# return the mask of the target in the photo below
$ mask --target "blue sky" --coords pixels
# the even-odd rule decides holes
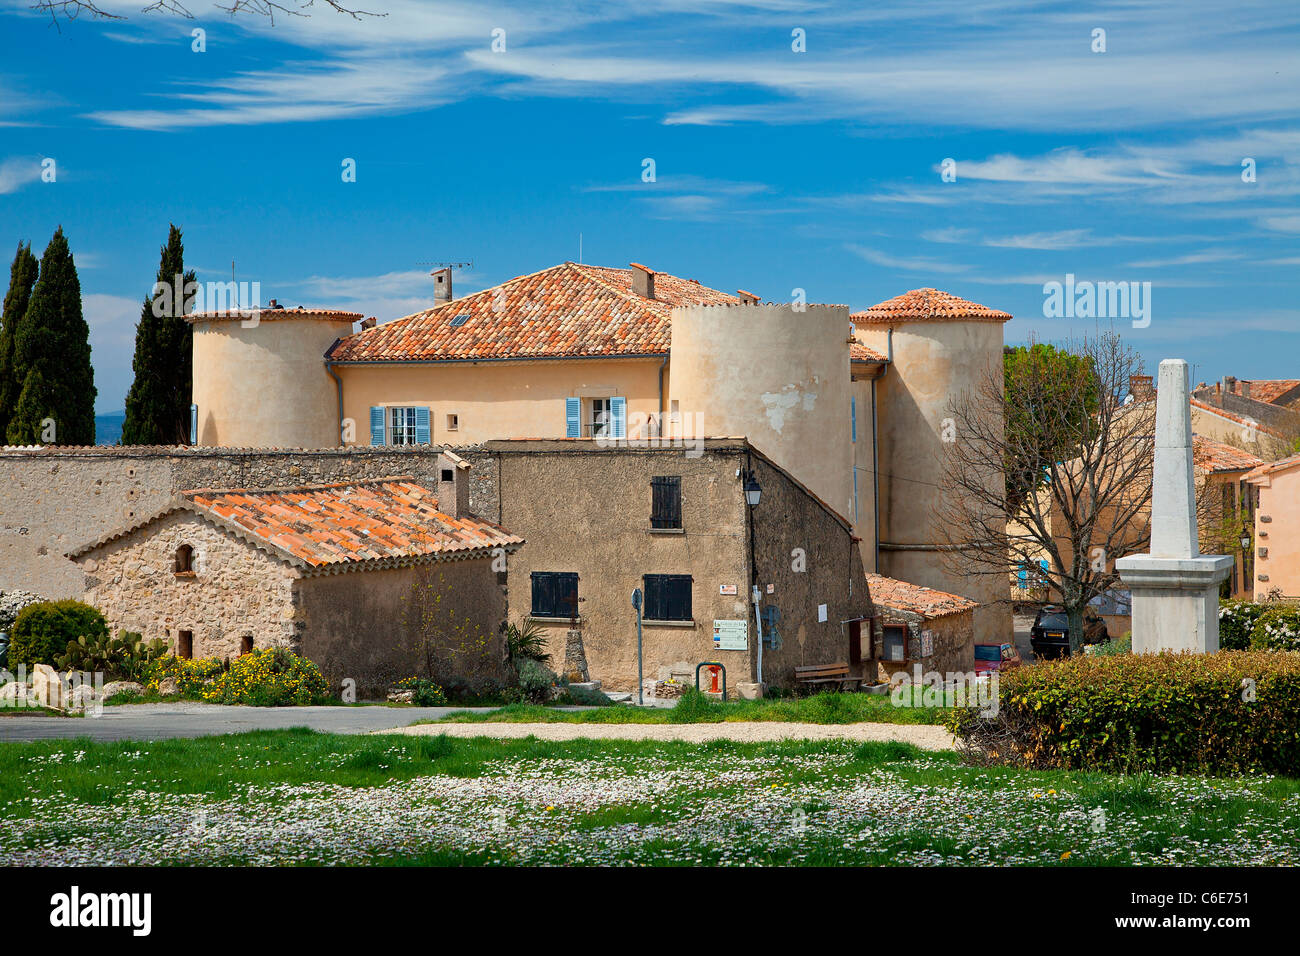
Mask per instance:
[[[260,281],[263,299],[358,310],[386,321],[426,306],[432,293],[428,262],[474,260],[454,281],[462,293],[580,256],[603,266],[639,262],[725,290],[744,288],[776,301],[803,287],[809,300],[864,307],[909,289],[931,285],[1013,313],[1006,339],[1060,340],[1097,322],[1043,317],[1045,281],[1151,282],[1151,325],[1117,324],[1153,367],[1162,357],[1186,357],[1199,380],[1300,376],[1300,6],[1292,2],[1012,3],[984,0],[851,4],[669,0],[659,4],[357,0],[351,5],[388,16],[354,19],[315,5],[310,17],[227,16],[206,0],[190,0],[193,18],[141,13],[142,0],[98,4],[127,19],[59,21],[28,10],[31,0],[0,0],[0,251],[6,266],[20,238],[39,251],[62,223],[78,260],[103,412],[123,407],[135,328],[170,220],[184,228],[188,263],[205,279]],[[356,159],[357,182],[342,181],[343,159]],[[55,159],[56,182],[41,181],[41,161]],[[193,52],[193,29],[206,30],[206,52]],[[656,182],[642,182],[644,159],[654,159]],[[1244,159],[1254,159],[1255,182],[1242,182]],[[1105,29],[1105,52],[1094,52],[1093,30]],[[946,158],[955,160],[956,182],[940,175]],[[493,30],[505,30],[505,51],[493,51]],[[793,51],[793,30],[804,31],[806,51]]]

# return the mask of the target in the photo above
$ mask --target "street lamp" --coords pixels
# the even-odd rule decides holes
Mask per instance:
[[[1246,525],[1243,524],[1240,540],[1240,543],[1243,553],[1249,550],[1251,542],[1251,537],[1250,532]]]
[[[761,487],[754,474],[751,471],[746,478],[744,486],[744,491],[747,503],[751,508],[757,506],[759,502],[761,494]]]

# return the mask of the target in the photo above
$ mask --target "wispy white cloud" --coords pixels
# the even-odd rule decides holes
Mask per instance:
[[[21,157],[11,157],[0,162],[0,194],[7,194],[15,192],[24,187],[40,180],[42,171],[41,158]]]

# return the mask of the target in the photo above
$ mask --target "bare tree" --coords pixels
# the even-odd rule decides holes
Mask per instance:
[[[1062,352],[1084,360],[1031,362],[1013,377],[1000,367],[991,368],[972,390],[957,397],[950,409],[957,439],[948,445],[944,462],[945,486],[935,518],[948,568],[957,575],[994,575],[1007,582],[1014,567],[1038,567],[1042,555],[1049,561],[1041,576],[1059,594],[1068,617],[1071,653],[1082,644],[1084,612],[1090,600],[1118,583],[1113,560],[1129,553],[1144,551],[1148,545],[1155,416],[1154,402],[1125,404],[1132,375],[1142,373],[1141,358],[1111,330],[1064,345]],[[1008,473],[1037,476],[1028,493],[1008,495],[1005,482],[990,481],[990,462],[1008,463]]]
[[[214,1],[213,7],[232,16],[241,13],[264,16],[273,24],[277,16],[289,16],[308,17],[316,0],[286,0],[282,3],[275,0],[231,0],[227,6]],[[125,20],[125,16],[107,11],[91,0],[32,0],[31,10],[50,14],[56,27],[60,16],[70,21],[84,15],[92,19]],[[194,15],[180,0],[156,0],[142,8],[143,14],[162,13],[193,19]],[[337,0],[321,0],[323,6],[357,20],[388,15],[348,7]]]

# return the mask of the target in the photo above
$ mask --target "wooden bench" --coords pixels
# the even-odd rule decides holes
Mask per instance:
[[[849,663],[840,663],[798,666],[795,669],[795,679],[798,684],[809,685],[835,684],[842,691],[848,686],[859,685],[862,678],[851,676]]]

